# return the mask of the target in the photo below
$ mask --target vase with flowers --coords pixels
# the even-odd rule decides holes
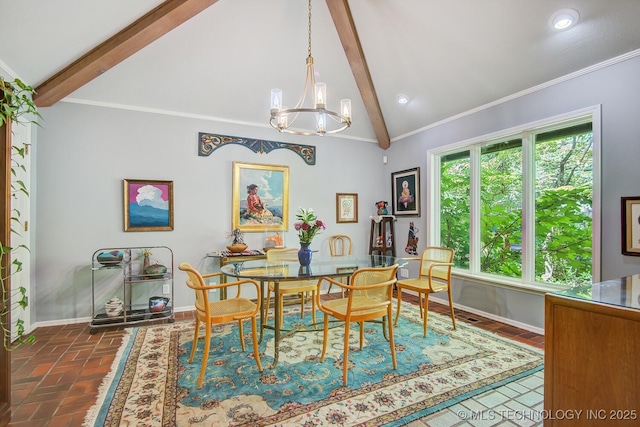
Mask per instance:
[[[300,249],[298,253],[298,258],[301,266],[309,266],[311,259],[311,253],[310,245],[315,235],[326,228],[324,222],[317,218],[317,216],[312,208],[305,209],[300,207],[296,216],[297,220],[294,224],[294,227],[298,234],[300,245]]]

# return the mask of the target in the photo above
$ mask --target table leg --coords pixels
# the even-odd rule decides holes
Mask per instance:
[[[279,281],[275,280],[274,283],[274,294],[275,298],[274,307],[275,320],[274,341],[274,360],[270,368],[273,369],[276,367],[278,361],[279,353],[280,334],[281,330],[280,313],[280,305],[278,301],[279,289]]]
[[[266,313],[266,299],[265,286],[265,282],[262,280],[260,284],[261,295],[262,299],[260,311],[260,333],[258,343],[261,344],[263,337],[263,332],[265,327],[266,321],[268,318],[268,313]]]

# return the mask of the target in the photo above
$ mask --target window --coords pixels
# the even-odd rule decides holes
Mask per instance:
[[[490,280],[520,284],[573,286],[592,283],[600,268],[593,263],[600,257],[594,257],[593,214],[595,188],[599,180],[594,162],[599,136],[594,137],[592,113],[571,119],[513,130],[503,136],[497,135],[430,151],[430,187],[431,191],[429,240],[434,244],[455,249],[454,265],[459,273],[467,272]]]

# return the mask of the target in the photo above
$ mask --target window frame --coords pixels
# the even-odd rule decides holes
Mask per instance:
[[[469,278],[482,283],[541,292],[545,292],[563,289],[562,286],[535,281],[535,248],[534,229],[535,208],[535,135],[591,121],[592,125],[593,184],[592,227],[592,283],[599,282],[601,273],[601,165],[601,104],[547,118],[428,150],[427,161],[426,187],[428,191],[426,217],[427,224],[426,239],[429,245],[440,245],[440,162],[442,157],[459,151],[468,150],[470,154],[470,214],[469,269],[454,268],[451,274],[463,278]],[[480,197],[480,153],[483,146],[502,141],[509,138],[521,138],[523,146],[523,188],[522,203],[523,219],[522,242],[522,278],[512,278],[480,272],[480,219],[479,215]]]

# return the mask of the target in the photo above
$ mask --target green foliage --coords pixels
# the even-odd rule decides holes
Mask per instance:
[[[493,273],[513,277],[521,277],[522,269],[521,251],[512,251],[512,245],[522,244],[522,150],[520,145],[506,149],[483,154],[481,158],[481,227],[481,250],[480,271],[488,273]]]
[[[6,285],[8,280],[12,275],[22,271],[22,262],[16,258],[10,264],[11,270],[7,272],[0,268],[0,317],[3,317],[11,312],[14,308],[20,308],[25,309],[28,305],[28,299],[26,295],[26,289],[23,287],[9,290]],[[20,318],[14,322],[16,335],[16,344],[23,344],[35,341],[35,337],[32,335],[28,337],[24,336],[25,330],[24,323]],[[11,338],[11,330],[10,326],[0,322],[0,327],[2,330],[2,336],[5,349],[10,350],[12,345]],[[20,249],[24,249],[29,250],[27,246],[21,245],[15,249],[2,245],[0,241],[0,266],[2,266],[1,262],[4,257],[10,255],[13,250]]]
[[[17,123],[23,123],[22,119],[25,115],[27,118],[26,122],[31,122],[38,124],[34,119],[41,117],[34,102],[32,101],[32,97],[35,92],[32,87],[23,83],[19,78],[12,81],[7,81],[0,77],[0,126],[4,125],[8,118]]]
[[[9,120],[15,123],[32,123],[39,125],[36,119],[41,118],[36,106],[32,99],[35,90],[18,79],[7,81],[0,77],[0,127],[6,125]],[[14,258],[10,265],[10,271],[0,271],[0,286],[1,290],[0,309],[0,316],[9,315],[14,308],[20,308],[24,309],[29,305],[24,286],[9,290],[7,284],[8,280],[12,275],[22,271],[22,263],[18,258]],[[17,171],[21,170],[26,173],[26,168],[22,162],[27,152],[26,146],[21,148],[12,146],[11,167],[11,194],[2,196],[14,198],[19,192],[28,197],[29,193],[23,181],[17,178]],[[18,319],[14,322],[18,345],[34,341],[35,337],[31,335],[25,339],[24,320]],[[11,325],[0,322],[3,335],[3,342],[5,349],[10,350],[12,345],[11,338]],[[28,247],[21,245],[16,248],[5,246],[0,243],[0,262],[4,256],[10,256],[11,252],[21,248],[29,251]],[[20,211],[12,208],[9,222],[22,225]],[[15,227],[10,226],[11,233],[19,234]]]
[[[470,170],[469,159],[468,155],[464,158],[448,162],[442,164],[441,185],[441,198],[440,202],[441,208],[441,245],[454,249],[454,263],[456,267],[468,269],[469,265],[470,193]]]
[[[592,262],[592,134],[587,132],[537,143],[535,147],[536,180],[535,187],[535,281],[574,286],[591,282]],[[523,159],[521,143],[518,139],[485,147],[481,154],[480,195],[480,271],[511,277],[522,277],[522,167]],[[441,164],[441,244],[455,250],[454,266],[469,269],[470,221],[470,157],[467,151],[451,159],[444,158]]]

